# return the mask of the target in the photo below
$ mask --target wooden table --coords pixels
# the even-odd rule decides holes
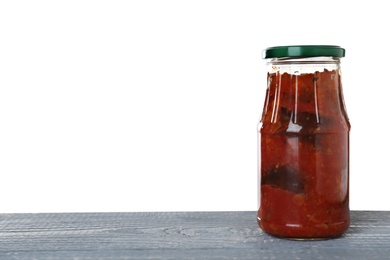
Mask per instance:
[[[139,213],[55,213],[33,214],[0,214],[0,259],[355,259],[390,259],[390,212],[366,211],[356,211],[351,213],[352,223],[348,232],[342,238],[319,241],[296,241],[280,239],[265,234],[257,227],[256,212],[161,212]]]

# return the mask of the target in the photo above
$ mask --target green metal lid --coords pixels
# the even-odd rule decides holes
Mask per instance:
[[[271,47],[264,50],[263,55],[263,59],[274,58],[278,58],[299,57],[316,57],[320,56],[337,57],[345,57],[345,50],[339,46],[331,45],[293,45],[291,46],[281,46]]]

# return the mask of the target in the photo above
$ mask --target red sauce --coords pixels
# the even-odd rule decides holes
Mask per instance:
[[[338,70],[326,71],[309,74],[293,75],[286,73],[268,73],[268,86],[262,119],[260,157],[260,173],[261,177],[260,190],[260,207],[258,213],[258,224],[267,233],[278,236],[296,238],[323,238],[340,236],[348,229],[350,220],[349,213],[349,136],[350,125],[346,113],[342,94],[340,74]]]

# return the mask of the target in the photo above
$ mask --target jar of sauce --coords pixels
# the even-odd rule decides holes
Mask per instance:
[[[261,229],[269,234],[281,237],[301,239],[321,239],[341,236],[348,228],[350,223],[349,206],[349,139],[350,125],[344,103],[339,59],[345,56],[345,49],[331,45],[304,45],[302,46],[281,46],[268,48],[264,52],[264,57],[267,61],[267,87],[262,116],[259,125],[259,198],[258,223]]]

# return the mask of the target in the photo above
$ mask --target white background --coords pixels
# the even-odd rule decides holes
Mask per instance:
[[[265,61],[261,59],[263,49],[277,45],[310,44],[338,44],[346,49],[346,56],[342,61],[344,95],[352,127],[351,138],[350,206],[352,210],[390,210],[389,167],[389,76],[390,44],[388,34],[390,19],[385,1],[345,1],[213,1],[1,1],[0,9],[0,212],[151,211],[190,211],[257,210],[257,125],[263,104],[266,85]]]

